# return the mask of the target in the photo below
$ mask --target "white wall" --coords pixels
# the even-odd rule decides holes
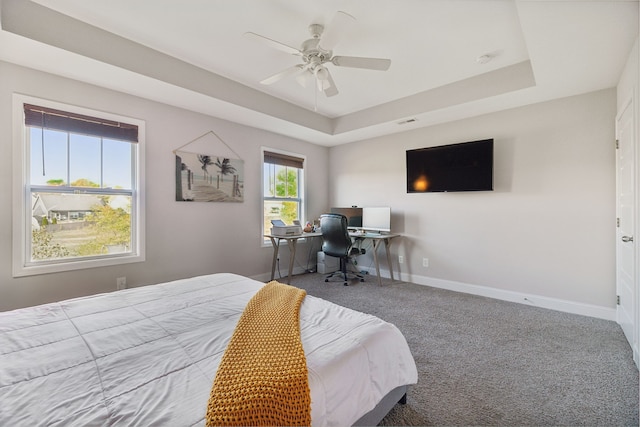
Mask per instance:
[[[11,93],[16,92],[139,118],[146,121],[147,141],[146,153],[147,262],[137,264],[15,279],[11,277],[11,167],[0,168],[0,310],[4,310],[115,289],[115,277],[126,276],[129,284],[137,286],[199,274],[229,271],[263,279],[270,270],[271,248],[260,245],[260,145],[264,145],[307,155],[308,217],[317,217],[330,206],[392,206],[392,227],[405,235],[392,246],[395,266],[405,280],[517,300],[529,295],[527,303],[552,306],[549,301],[567,302],[579,311],[604,317],[615,307],[614,233],[615,187],[613,142],[616,96],[613,89],[501,112],[328,149],[278,135],[112,91],[0,62],[0,158],[11,159]],[[405,150],[485,138],[495,138],[495,191],[486,193],[407,194],[405,187]],[[246,190],[244,203],[174,203],[173,149],[210,130],[214,130],[245,160]],[[306,265],[307,247],[298,248],[298,270]],[[422,257],[429,258],[430,268],[422,268]],[[403,255],[406,263],[397,265],[397,254]],[[372,266],[368,254],[360,265]]]
[[[0,158],[6,162],[12,158],[11,103],[14,92],[141,119],[146,122],[146,262],[127,265],[13,279],[11,273],[11,193],[12,169],[8,163],[0,171],[0,311],[116,289],[116,277],[126,276],[128,285],[135,286],[165,281],[194,275],[225,271],[263,278],[271,268],[271,247],[261,247],[261,171],[260,146],[265,146],[299,153],[307,156],[308,213],[311,218],[318,217],[328,205],[327,148],[109,90],[6,63],[0,61]],[[174,156],[171,151],[211,130],[215,132],[244,159],[245,181],[245,199],[243,203],[175,203]],[[307,252],[304,244],[299,250],[299,265],[305,264]],[[286,248],[282,256],[288,256]]]
[[[617,86],[617,110],[620,112],[632,96],[637,97],[637,90],[640,77],[639,66],[639,57],[640,53],[639,40],[637,39],[630,53]]]
[[[403,279],[418,283],[443,287],[603,317],[613,318],[615,303],[615,174],[614,129],[616,109],[616,91],[611,89],[505,111],[332,148],[330,154],[331,204],[338,206],[392,206],[392,229],[405,235],[392,245],[394,269],[400,268]],[[406,194],[405,150],[475,140],[495,138],[494,192]],[[429,258],[429,268],[422,267],[423,257]],[[405,262],[399,265],[397,255],[404,255]]]

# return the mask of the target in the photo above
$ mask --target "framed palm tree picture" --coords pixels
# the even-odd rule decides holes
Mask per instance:
[[[183,151],[175,151],[176,197],[176,201],[215,202],[243,202],[244,188],[244,162],[240,159],[233,159],[207,154],[200,154]]]

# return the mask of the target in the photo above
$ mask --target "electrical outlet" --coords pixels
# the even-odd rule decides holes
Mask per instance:
[[[429,259],[427,258],[423,258],[423,267],[427,268],[428,266],[429,268]]]
[[[118,290],[122,290],[126,288],[126,277],[118,277],[116,280],[117,291]]]
[[[399,255],[399,263],[402,264],[403,264],[404,260],[404,257],[401,255]]]

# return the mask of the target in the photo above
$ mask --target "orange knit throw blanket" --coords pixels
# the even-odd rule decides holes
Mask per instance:
[[[212,388],[207,409],[206,426],[253,426],[266,425],[294,426],[311,424],[311,403],[306,360],[300,337],[299,311],[307,291],[273,281],[259,290],[249,302],[240,318],[220,363]]]

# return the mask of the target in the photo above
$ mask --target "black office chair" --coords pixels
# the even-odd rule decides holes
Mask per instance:
[[[361,253],[360,249],[353,247],[351,238],[348,232],[348,226],[347,217],[341,214],[330,213],[321,215],[320,220],[320,226],[323,240],[322,247],[322,251],[327,255],[340,258],[340,270],[334,272],[325,277],[325,282],[336,275],[341,275],[344,281],[344,285],[348,286],[348,280],[356,278],[363,282],[365,277],[356,272],[351,272],[347,270],[347,265],[350,259]]]

